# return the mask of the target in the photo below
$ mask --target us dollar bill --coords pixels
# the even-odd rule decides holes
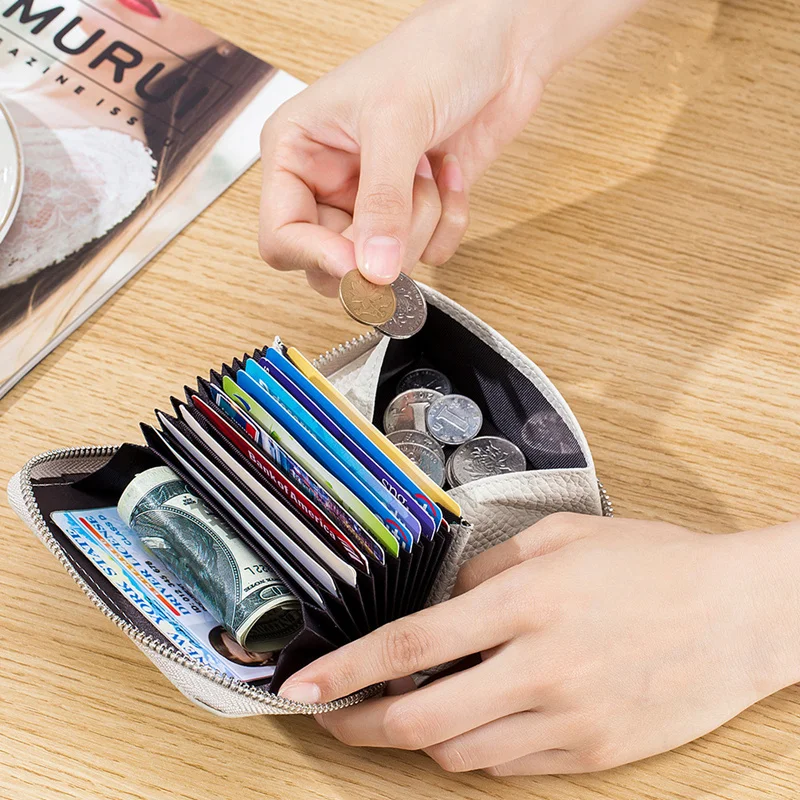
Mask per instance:
[[[161,561],[195,593],[205,606],[232,634],[240,645],[251,652],[259,653],[279,650],[296,634],[302,625],[302,615],[299,602],[256,553],[222,520],[193,493],[183,480],[167,467],[155,467],[138,474],[125,489],[118,503],[119,516],[136,534],[144,548]]]

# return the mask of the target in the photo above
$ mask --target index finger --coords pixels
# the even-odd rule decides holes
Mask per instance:
[[[264,260],[276,269],[285,270],[301,269],[308,271],[319,270],[338,278],[356,268],[355,252],[352,241],[333,230],[319,224],[318,208],[315,194],[302,178],[283,167],[276,165],[265,165],[263,181],[260,214],[259,253]]]
[[[472,591],[383,626],[361,638],[328,654],[301,670],[284,683],[279,692],[282,697],[299,702],[312,703],[328,702],[374,684],[403,677],[453,660],[498,646],[512,638],[516,630],[515,604],[505,581],[488,581]]]

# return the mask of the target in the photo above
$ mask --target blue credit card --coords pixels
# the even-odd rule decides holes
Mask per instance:
[[[264,449],[267,444],[267,440],[272,440],[254,420],[245,412],[241,409],[216,385],[209,383],[208,388],[214,403],[257,444]]]
[[[416,527],[417,538],[421,529],[418,523],[339,442],[335,439],[252,358],[247,360],[245,369],[236,373],[236,383],[257,401],[305,447],[314,458],[352,490],[384,523],[403,548],[409,551],[413,546],[414,536],[401,520],[397,510],[398,506]]]
[[[427,509],[436,507],[428,499],[426,508],[413,495],[421,495],[421,490],[412,483],[413,494],[409,491],[388,472],[387,464],[394,466],[389,458],[373,443],[281,353],[275,348],[269,348],[259,364],[271,375],[371,472],[389,492],[401,502],[420,523],[422,534],[428,538],[432,537],[439,524]]]
[[[321,484],[317,481],[246,413],[233,403],[219,387],[209,383],[209,390],[216,405],[271,457],[284,473],[297,482],[332,520],[339,525],[344,533],[349,535],[363,553],[371,556],[381,564],[385,564],[385,555],[382,547],[330,494]]]

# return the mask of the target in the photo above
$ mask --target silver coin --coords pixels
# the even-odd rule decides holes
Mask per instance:
[[[445,461],[437,452],[423,445],[412,442],[402,442],[396,446],[414,463],[439,486],[443,486],[445,477]]]
[[[429,368],[420,368],[410,372],[403,377],[398,384],[397,391],[402,392],[414,388],[428,388],[433,389],[445,395],[452,393],[452,385],[449,379],[441,372],[437,370]]]
[[[391,284],[396,298],[396,310],[391,319],[384,323],[375,326],[381,333],[396,339],[406,339],[419,332],[426,322],[427,316],[427,305],[425,299],[415,281],[402,272],[395,281]]]
[[[555,409],[548,407],[530,417],[525,423],[521,431],[521,437],[526,448],[550,455],[577,455],[580,451],[580,446],[564,420]]]
[[[399,429],[388,434],[387,437],[392,443],[399,447],[402,443],[413,443],[427,447],[437,453],[444,462],[445,456],[442,446],[431,436],[427,433],[413,429]]]
[[[447,482],[452,488],[456,488],[460,485],[454,475],[452,470],[454,453],[446,460],[445,471],[445,477]]]
[[[451,483],[455,485],[462,485],[485,477],[525,471],[526,467],[526,458],[518,446],[506,439],[494,436],[482,436],[474,439],[460,446],[452,455],[449,464]]]
[[[444,444],[453,445],[459,445],[475,437],[479,432],[483,423],[482,413],[478,405],[471,399],[462,395],[450,394],[442,397],[431,403],[427,413],[427,424],[428,430],[436,439]]]
[[[388,434],[400,429],[411,429],[426,432],[426,419],[428,408],[432,402],[442,397],[441,393],[430,389],[421,388],[409,390],[400,394],[391,401],[384,415],[384,432]]]

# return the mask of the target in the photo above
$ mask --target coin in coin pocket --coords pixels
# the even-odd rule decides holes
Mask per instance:
[[[429,368],[419,368],[407,373],[399,382],[397,388],[398,393],[417,388],[426,388],[433,389],[444,395],[452,393],[452,385],[449,379],[441,372],[435,369]]]
[[[384,432],[388,434],[400,429],[411,429],[426,432],[426,417],[429,406],[435,400],[442,397],[441,393],[430,389],[421,388],[409,390],[400,394],[391,401],[384,414]]]
[[[445,473],[445,461],[443,456],[430,448],[418,443],[408,441],[397,444],[398,449],[403,453],[435,482],[440,487],[444,485]]]
[[[475,438],[459,447],[448,460],[446,467],[448,482],[453,486],[459,486],[482,478],[504,474],[525,471],[527,464],[524,454],[515,444],[505,438],[494,436],[484,436]]]
[[[441,397],[432,402],[427,412],[427,430],[441,443],[449,445],[459,445],[472,439],[479,433],[483,423],[482,413],[479,406],[471,399],[463,395],[450,394]]]

